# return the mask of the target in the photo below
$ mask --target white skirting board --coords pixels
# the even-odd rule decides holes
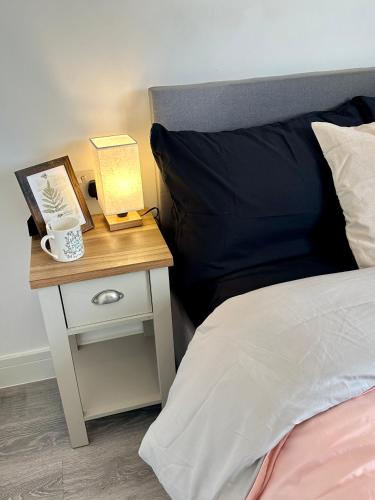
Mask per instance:
[[[0,388],[3,388],[38,381],[55,377],[55,375],[49,347],[44,347],[37,349],[23,352],[0,356]]]

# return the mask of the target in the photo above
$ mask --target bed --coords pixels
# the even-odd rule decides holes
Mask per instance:
[[[302,74],[245,80],[149,88],[149,93],[152,122],[157,122],[172,130],[220,131],[260,125],[288,118],[317,109],[328,109],[356,95],[373,95],[375,91],[375,68]],[[172,288],[172,298],[176,356],[179,363],[194,332],[196,327],[188,316],[182,303]],[[156,169],[158,204],[160,211],[162,229],[166,232],[171,223],[171,198],[158,169]]]
[[[276,261],[266,283],[243,274],[220,287],[220,299],[213,302],[196,321],[189,310],[190,304],[172,276],[173,322],[177,362],[181,364],[166,407],[147,433],[139,454],[150,464],[171,497],[198,500],[256,498],[349,498],[348,491],[356,491],[361,499],[375,493],[375,479],[370,464],[375,452],[375,417],[371,412],[375,374],[375,343],[372,339],[375,321],[374,268],[359,269],[341,242],[334,259],[303,260],[295,266],[299,271],[291,275],[282,271],[283,261]],[[330,109],[355,96],[375,96],[375,68],[368,68],[226,82],[150,88],[152,120],[173,131],[219,132],[252,127],[288,120],[313,111]],[[367,445],[368,456],[362,462],[353,464],[338,475],[333,485],[328,480],[323,489],[314,490],[313,484],[322,484],[322,475],[336,477],[328,465],[331,455],[319,471],[313,467],[320,459],[318,454],[302,465],[317,474],[305,474],[292,463],[312,443],[304,440],[308,433],[316,440],[321,426],[354,413],[349,404],[361,409],[352,425]],[[163,179],[158,172],[157,179],[161,226],[167,238],[172,224],[173,204]],[[374,424],[361,433],[358,429],[363,415]],[[345,475],[369,480],[348,487]],[[341,437],[336,435],[326,447],[332,446],[334,455]],[[208,293],[216,293],[217,288],[207,287]],[[345,492],[336,486],[345,482]],[[360,125],[354,121],[343,126]],[[351,450],[361,446],[356,442]],[[297,481],[300,487],[292,489]]]

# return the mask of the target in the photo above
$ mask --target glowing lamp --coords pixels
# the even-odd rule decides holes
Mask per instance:
[[[90,140],[96,151],[98,160],[95,169],[95,178],[98,200],[111,231],[141,225],[143,220],[136,211],[144,208],[143,192],[138,150],[138,146],[135,140],[128,135],[118,135],[114,136],[90,138]]]

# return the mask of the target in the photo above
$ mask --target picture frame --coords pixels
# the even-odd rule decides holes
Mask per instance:
[[[40,236],[46,235],[46,223],[53,218],[68,215],[77,217],[81,224],[82,232],[88,231],[94,227],[92,218],[79,185],[68,156],[64,156],[14,172],[32,215]]]

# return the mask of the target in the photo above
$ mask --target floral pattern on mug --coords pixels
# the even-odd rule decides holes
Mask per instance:
[[[65,237],[65,247],[63,251],[67,259],[71,259],[73,260],[78,258],[82,256],[84,251],[81,234],[79,230],[77,231],[68,231]]]

